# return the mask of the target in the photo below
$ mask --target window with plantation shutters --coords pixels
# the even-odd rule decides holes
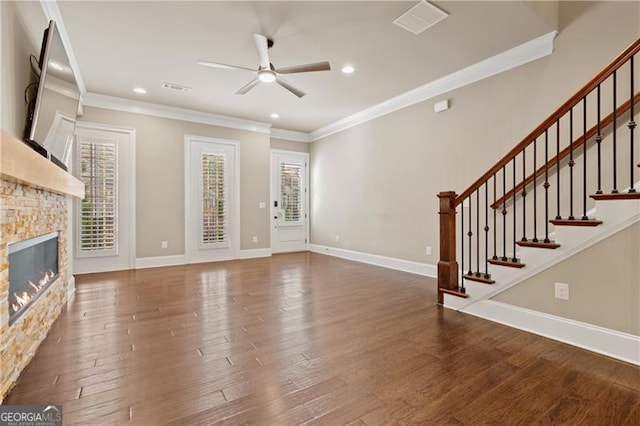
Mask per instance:
[[[280,203],[283,214],[281,220],[287,223],[299,223],[302,219],[302,196],[303,172],[302,165],[298,163],[288,163],[284,161],[280,163],[281,188],[280,193]]]
[[[223,246],[227,244],[228,240],[227,232],[228,224],[228,209],[226,179],[226,155],[222,153],[202,153],[201,162],[202,166],[201,175],[201,187],[202,191],[201,212],[201,242],[202,246]]]
[[[118,218],[117,214],[118,186],[118,147],[115,141],[102,141],[80,140],[78,144],[78,172],[79,178],[85,185],[85,197],[80,204],[79,219],[79,236],[78,246],[79,256],[96,256],[117,254]]]

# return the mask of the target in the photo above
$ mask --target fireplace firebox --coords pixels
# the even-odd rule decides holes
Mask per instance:
[[[8,305],[9,313],[9,325],[13,324],[19,317],[25,313],[38,298],[57,278],[59,273],[58,266],[58,232],[54,232],[8,245],[9,279]]]

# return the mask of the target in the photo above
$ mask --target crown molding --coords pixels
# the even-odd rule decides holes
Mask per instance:
[[[300,142],[311,143],[311,138],[309,133],[299,131],[295,131],[271,127],[271,137],[293,141]]]
[[[145,102],[90,92],[83,97],[83,106],[87,106],[114,110],[124,112],[148,115],[184,121],[204,124],[269,134],[271,133],[271,124],[267,123],[204,112],[188,109],[164,105]]]
[[[73,72],[80,91],[81,98],[86,92],[86,87],[81,75],[80,71],[68,34],[67,30],[57,3],[55,0],[40,0],[40,4],[47,20],[55,20],[58,31],[59,32],[69,60],[69,64]]]
[[[355,126],[379,117],[407,107],[506,71],[527,63],[549,55],[553,52],[553,42],[558,31],[553,31],[546,34],[455,72],[397,96],[347,117],[315,130],[310,133],[310,141],[315,141]]]

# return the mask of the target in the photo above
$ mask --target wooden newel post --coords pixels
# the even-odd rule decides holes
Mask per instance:
[[[456,193],[452,191],[438,193],[438,197],[440,201],[439,211],[440,219],[440,239],[439,246],[440,258],[438,264],[438,303],[443,304],[444,295],[442,289],[450,290],[458,292],[458,264],[456,258],[456,216],[455,205]]]

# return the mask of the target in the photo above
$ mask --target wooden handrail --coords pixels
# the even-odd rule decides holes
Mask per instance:
[[[523,187],[534,181],[534,175],[533,173],[527,177],[527,178],[498,199],[489,206],[494,209],[502,204],[504,200],[513,197],[514,192],[517,193],[521,191]],[[548,161],[547,164],[555,164],[569,155],[571,148],[568,146],[559,153],[559,154]],[[614,112],[610,114],[600,121],[600,128],[603,130],[613,123]],[[618,117],[625,113],[631,106],[631,101],[627,101],[616,109],[615,114]],[[586,139],[589,140],[596,136],[598,131],[598,125],[596,124],[586,132]],[[585,136],[580,136],[573,142],[572,147],[574,151],[584,144]],[[544,174],[547,165],[545,164],[538,169],[535,173],[536,178]],[[634,96],[633,103],[636,104],[640,102],[640,91]]]
[[[512,149],[500,160],[455,199],[454,206],[461,204],[464,200],[474,192],[496,173],[511,161],[514,157],[531,144],[534,140],[540,136],[580,101],[607,79],[611,74],[629,60],[634,55],[640,51],[640,37],[632,43],[616,58],[591,80],[580,89],[570,98],[518,144]]]

